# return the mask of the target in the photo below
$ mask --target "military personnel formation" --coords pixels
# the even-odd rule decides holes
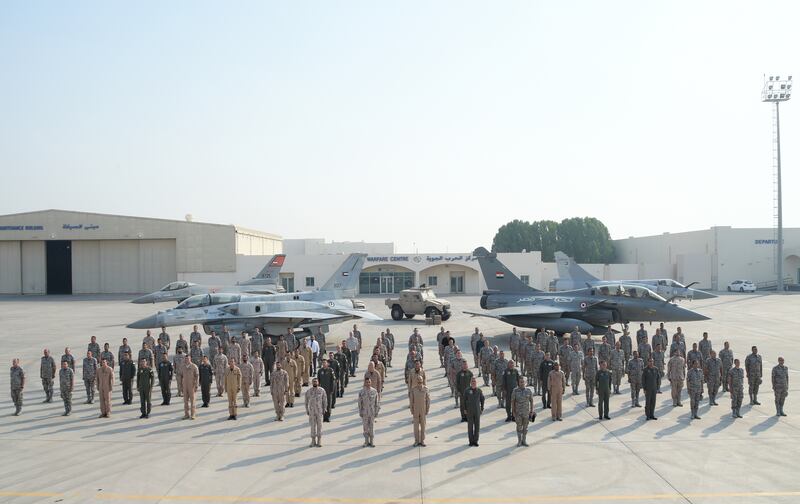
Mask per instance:
[[[541,399],[541,411],[550,410],[551,422],[562,421],[564,397],[569,389],[574,397],[581,397],[587,408],[597,407],[599,421],[609,420],[609,396],[621,394],[623,379],[630,385],[630,408],[640,408],[640,393],[644,394],[645,420],[657,420],[654,408],[666,378],[674,407],[683,407],[684,386],[689,397],[691,420],[700,419],[699,409],[706,392],[712,408],[722,393],[729,393],[732,418],[740,418],[745,380],[751,405],[758,405],[764,365],[755,345],[742,361],[735,357],[728,341],[717,354],[707,332],[687,350],[686,336],[679,327],[670,339],[662,323],[651,337],[642,323],[632,339],[626,327],[620,335],[610,330],[599,338],[574,331],[561,337],[548,330],[522,332],[512,329],[507,354],[476,329],[470,337],[470,348],[462,350],[443,326],[435,337],[440,368],[462,422],[467,423],[468,446],[479,446],[481,418],[487,406],[487,395],[494,396],[506,422],[515,424],[518,447],[528,447],[528,427],[537,417],[535,396]],[[302,398],[309,425],[310,447],[322,447],[324,424],[330,422],[338,399],[343,398],[350,381],[360,372],[357,406],[363,429],[364,447],[375,447],[375,423],[381,411],[382,396],[398,343],[389,329],[379,334],[371,351],[363,349],[364,338],[355,324],[345,340],[328,343],[324,333],[296,335],[291,327],[275,339],[260,332],[233,334],[223,328],[221,334],[212,333],[205,342],[195,326],[187,341],[181,334],[174,342],[164,327],[155,339],[148,330],[135,354],[126,337],[114,355],[107,342],[101,350],[95,336],[91,336],[80,370],[87,405],[99,401],[99,418],[110,418],[116,376],[121,384],[123,406],[133,404],[134,390],[138,393],[141,419],[150,418],[154,389],[160,392],[162,406],[171,405],[173,389],[183,401],[185,420],[197,419],[197,393],[200,389],[200,408],[208,408],[213,396],[228,398],[228,420],[236,421],[240,407],[249,408],[264,386],[268,388],[276,421],[283,422],[288,408],[294,408],[296,398]],[[415,447],[425,447],[426,420],[432,406],[425,365],[426,350],[421,332],[415,328],[408,338],[403,369]],[[58,365],[48,349],[44,349],[39,368],[46,403],[52,402],[57,378],[65,416],[71,415],[75,389],[76,359],[66,347]],[[777,416],[786,416],[784,409],[790,378],[782,356],[770,372]],[[10,370],[11,394],[16,416],[22,412],[26,375],[16,357]],[[473,353],[471,361],[465,356],[465,350]]]

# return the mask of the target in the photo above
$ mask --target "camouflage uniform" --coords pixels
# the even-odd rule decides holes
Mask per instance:
[[[620,346],[621,349],[624,353],[624,364],[625,370],[627,373],[627,365],[631,357],[632,353],[632,342],[631,338],[627,333],[623,333],[619,338]]]
[[[202,349],[198,346],[196,346],[191,348],[190,353],[190,358],[193,363],[198,366],[202,363],[203,353]]]
[[[324,412],[326,408],[327,399],[325,390],[318,386],[309,388],[305,395],[305,407],[309,420],[312,441],[311,446],[321,447],[322,424]]]
[[[789,383],[788,368],[784,365],[779,364],[773,367],[771,375],[772,385],[775,397],[776,413],[777,416],[786,416],[783,410],[786,398],[788,394],[788,385]]]
[[[575,330],[573,330],[570,334],[569,342],[570,348],[574,349],[574,345],[576,344],[581,345],[581,333]]]
[[[541,350],[537,351],[535,349],[532,353],[531,362],[531,367],[530,374],[532,377],[532,379],[535,395],[541,395],[541,393],[543,386],[542,382],[540,378],[539,371],[541,364],[544,360],[544,352]]]
[[[703,357],[699,350],[690,350],[687,354],[686,361],[686,365],[688,369],[692,369],[694,365],[694,362],[698,362],[702,370],[704,362]]]
[[[546,352],[549,352],[551,356],[551,359],[555,360],[558,354],[558,341],[557,337],[553,334],[548,334],[545,345],[541,348],[544,348]]]
[[[516,424],[516,430],[518,438],[518,442],[517,446],[528,446],[526,441],[527,431],[531,416],[534,410],[533,393],[526,387],[520,388],[518,385],[513,391],[511,395],[511,411]]]
[[[744,369],[734,367],[728,371],[729,391],[731,398],[732,417],[737,418],[741,418],[740,412],[743,396],[744,374]]]
[[[115,361],[113,352],[109,351],[102,351],[100,355],[100,357],[99,361],[106,360],[107,363],[109,367],[114,368],[115,366]]]
[[[499,402],[499,406],[502,407],[503,403],[503,384],[502,380],[504,371],[507,370],[508,359],[497,357],[494,362],[494,371],[493,376],[494,392]]]
[[[719,353],[718,356],[720,358],[722,366],[722,390],[727,392],[728,388],[728,382],[727,384],[728,373],[733,366],[734,356],[732,350],[723,348]]]
[[[710,357],[706,360],[705,367],[705,377],[707,384],[710,405],[717,405],[716,400],[715,400],[721,383],[722,375],[722,363],[720,358],[716,357]]]
[[[208,345],[209,361],[213,365],[216,359],[216,354],[220,353],[221,343],[220,337],[215,334],[208,338]]]
[[[572,353],[572,349],[569,345],[565,340],[559,348],[558,352],[558,359],[560,367],[565,373],[565,377],[568,387],[570,384],[570,374],[568,370],[570,369],[570,357]]]
[[[227,356],[223,353],[218,353],[216,356],[213,364],[218,394],[218,397],[222,397],[224,389],[224,378],[226,370],[228,367],[228,361]]]
[[[649,343],[645,341],[638,346],[639,356],[643,361],[647,366],[648,361],[652,354],[652,348]]]
[[[493,352],[492,348],[487,345],[483,347],[480,352],[478,360],[480,365],[481,373],[484,382],[484,386],[489,386],[490,382],[489,383],[491,372],[491,356]]]
[[[92,343],[90,342],[87,346],[87,351],[91,351],[94,358],[99,360],[100,355],[101,351],[100,346],[97,342]]]
[[[169,348],[170,350],[171,344],[170,335],[164,331],[164,332],[160,333],[159,336],[160,341],[161,340],[162,344],[166,349],[168,353]]]
[[[625,360],[625,355],[622,349],[617,350],[616,348],[611,352],[610,363],[610,368],[612,372],[614,394],[620,394],[619,390],[623,374],[624,376]]]
[[[176,353],[173,357],[173,368],[177,386],[177,396],[182,398],[182,388],[183,370],[187,358],[185,354],[181,353]]]
[[[681,401],[681,396],[686,374],[685,361],[679,354],[675,354],[668,362],[668,369],[667,376],[671,386],[671,393],[673,402],[673,406],[682,406]]]
[[[703,362],[707,362],[708,358],[710,357],[710,353],[713,348],[710,339],[702,339],[698,344],[698,348],[701,353],[703,357]]]
[[[201,347],[202,345],[202,336],[199,332],[195,331],[194,330],[191,334],[190,332],[189,341],[189,347],[193,347],[195,344],[195,342],[199,342]]]
[[[628,380],[631,386],[631,407],[640,407],[639,400],[639,395],[642,385],[642,380],[644,365],[642,358],[631,358],[628,363],[627,369],[628,375]]]
[[[260,395],[260,384],[264,371],[264,363],[259,353],[254,352],[253,357],[251,364],[252,364],[254,373],[253,378],[254,396],[259,397]]]
[[[511,356],[512,360],[517,360],[519,341],[520,339],[519,334],[515,329],[510,336],[509,343],[509,347],[511,352]]]
[[[43,388],[45,392],[46,398],[45,402],[50,402],[52,401],[54,381],[56,370],[56,365],[53,357],[48,355],[49,356],[42,356],[40,364],[40,375],[42,382]]]
[[[74,372],[68,367],[59,370],[60,395],[63,401],[65,410],[64,416],[68,416],[71,412],[72,406],[72,393],[74,385]]]
[[[98,366],[97,361],[94,357],[88,357],[83,359],[83,366],[82,375],[85,386],[87,398],[87,404],[92,404],[94,399],[94,390],[97,371]]]
[[[175,352],[182,351],[183,354],[189,354],[189,344],[186,340],[181,337],[176,341],[176,345]]]
[[[596,383],[596,376],[598,369],[598,358],[593,355],[586,355],[583,360],[583,376],[585,383],[586,391],[585,389],[585,394],[587,406],[594,406],[594,398]]]
[[[696,368],[692,367],[687,374],[687,389],[690,398],[691,414],[693,419],[695,418],[699,419],[698,412],[699,404],[702,399],[703,391],[703,372],[701,368]]]
[[[658,388],[657,393],[661,394],[662,379],[665,374],[665,355],[663,351],[653,351],[652,356],[654,362],[654,366],[658,369],[659,373],[657,384]]]
[[[581,351],[577,351],[573,349],[569,359],[570,365],[568,369],[572,379],[572,386],[573,394],[577,395],[581,379],[583,360],[584,362],[584,355]]]
[[[229,342],[228,346],[227,353],[228,360],[234,360],[237,366],[241,363],[241,354],[242,356],[241,348],[239,344],[235,342]]]
[[[610,358],[612,347],[607,343],[600,343],[597,347],[597,354],[598,362],[606,362],[607,364],[610,362]]]
[[[241,371],[241,389],[243,400],[243,404],[245,408],[249,408],[250,396],[250,388],[253,382],[254,373],[254,369],[252,365],[248,360],[239,366]]]
[[[153,368],[153,362],[154,356],[152,351],[148,348],[142,348],[138,353],[138,358],[136,362],[139,363],[143,359],[147,361],[148,367]]]
[[[616,338],[614,331],[609,328],[605,334],[603,335],[606,339],[607,343],[609,344],[612,350],[615,348]]]
[[[762,359],[760,355],[750,353],[745,360],[745,368],[747,376],[749,389],[750,399],[750,404],[761,404],[757,401],[757,397],[760,385],[762,381]]]
[[[358,402],[359,415],[362,420],[363,433],[365,440],[365,446],[374,446],[374,421],[380,409],[378,398],[378,393],[374,387],[362,388],[359,393]]]
[[[271,374],[270,389],[277,421],[282,421],[285,413],[285,408],[288,402],[289,386],[289,379],[288,374],[284,369],[276,370]]]
[[[10,385],[12,400],[15,407],[15,415],[19,415],[20,412],[23,405],[23,391],[25,383],[25,374],[21,366],[12,366],[10,370]]]

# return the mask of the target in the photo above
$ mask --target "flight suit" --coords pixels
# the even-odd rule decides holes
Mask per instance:
[[[196,412],[196,390],[199,384],[199,371],[198,366],[188,359],[184,364],[183,372],[182,391],[184,399],[184,419],[194,419]]]
[[[561,420],[562,412],[562,400],[566,385],[566,380],[564,374],[560,369],[558,370],[553,369],[548,375],[547,386],[550,398],[549,400],[551,408],[551,416],[552,420]]]
[[[473,388],[470,386],[464,392],[463,406],[462,410],[467,422],[469,445],[478,445],[480,430],[480,417],[484,409],[485,398],[480,388]]]
[[[671,386],[671,393],[673,402],[673,406],[682,406],[681,401],[681,396],[686,376],[685,361],[680,355],[675,355],[669,359],[667,367],[667,376]]]
[[[114,374],[113,370],[110,366],[102,367],[102,366],[97,370],[96,379],[100,403],[101,415],[105,417],[109,416],[111,412],[111,398],[114,382]]]
[[[426,422],[426,417],[429,412],[430,406],[430,398],[428,388],[418,380],[417,384],[411,388],[409,392],[411,413],[415,440],[415,445],[424,445]]]
[[[279,421],[283,421],[286,406],[288,402],[289,394],[289,377],[287,372],[283,369],[277,369],[271,374],[270,386],[270,390],[276,415],[276,419]]]
[[[226,370],[224,377],[224,385],[228,398],[229,417],[237,418],[237,396],[241,388],[242,380],[242,375],[241,371],[237,366],[232,369],[229,366]]]
[[[296,362],[292,359],[287,357],[284,361],[283,366],[284,370],[287,372],[289,380],[289,388],[287,406],[293,407],[294,403],[294,398],[299,395],[299,389],[294,388],[297,381],[297,367]]]
[[[152,368],[148,367],[140,367],[137,372],[137,388],[139,392],[140,400],[140,408],[143,418],[148,418],[152,408],[151,395],[155,379]]]
[[[259,397],[260,395],[260,389],[261,381],[264,370],[264,363],[259,353],[254,352],[254,356],[251,362],[253,369],[253,382],[254,396]]]

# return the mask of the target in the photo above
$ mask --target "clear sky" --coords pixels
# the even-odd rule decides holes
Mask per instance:
[[[51,208],[181,219],[190,212],[197,221],[232,223],[296,238],[323,237],[329,240],[395,241],[399,252],[461,252],[490,243],[498,226],[514,218],[532,220],[592,215],[604,221],[614,238],[708,228],[712,226],[767,227],[773,224],[771,106],[760,102],[763,74],[800,72],[799,1],[499,2],[457,1],[126,2],[3,2],[0,19],[0,214]],[[782,106],[785,226],[800,226],[800,96]]]

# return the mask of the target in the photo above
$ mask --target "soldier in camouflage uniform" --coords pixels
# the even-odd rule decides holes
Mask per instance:
[[[190,358],[193,363],[198,366],[202,363],[203,353],[202,349],[198,340],[193,345],[190,350]]]
[[[321,447],[322,423],[327,401],[326,393],[324,389],[319,386],[318,379],[315,377],[312,382],[312,386],[307,391],[305,395],[305,409],[308,416],[311,434],[311,442],[310,447]]]
[[[610,360],[610,368],[612,375],[613,390],[615,394],[620,394],[620,387],[622,376],[624,375],[625,363],[625,353],[621,348],[621,344],[618,340],[613,351],[612,349]]]
[[[480,351],[478,360],[480,365],[481,375],[484,382],[484,386],[490,386],[491,368],[493,349],[489,345],[485,345]]]
[[[241,382],[241,389],[243,400],[243,404],[245,408],[249,408],[250,396],[250,387],[252,386],[254,375],[254,369],[247,355],[242,355],[242,362],[240,369],[242,377]]]
[[[733,366],[734,356],[732,351],[731,351],[729,342],[725,341],[724,344],[724,348],[719,353],[719,357],[721,361],[722,367],[722,388],[723,392],[728,390],[728,373]]]
[[[99,359],[101,351],[100,347],[96,340],[96,336],[91,336],[90,342],[87,346],[87,351],[91,351],[93,356],[97,359]]]
[[[221,347],[222,343],[219,337],[213,330],[207,341],[208,345],[208,352],[209,360],[213,366],[216,360],[216,355],[221,352]]]
[[[722,366],[721,359],[718,358],[715,351],[711,350],[708,358],[705,363],[705,380],[707,384],[710,405],[712,406],[717,405],[716,400],[716,396],[719,390],[722,378]]]
[[[703,363],[707,362],[708,359],[712,350],[712,344],[708,337],[708,332],[703,332],[702,338],[699,343],[698,348],[701,353],[703,357]]]
[[[632,354],[632,341],[630,336],[626,330],[624,330],[618,341],[621,349],[624,353],[624,362],[625,372],[627,372],[627,365],[629,361]]]
[[[690,398],[691,414],[691,419],[701,419],[698,415],[698,409],[703,393],[703,372],[700,361],[695,360],[687,374],[687,389]]]
[[[365,441],[363,447],[374,447],[374,422],[380,409],[377,390],[371,386],[371,380],[367,376],[364,381],[364,385],[358,396],[358,403],[359,415],[362,420],[362,428]]]
[[[571,376],[573,395],[577,395],[581,379],[581,376],[584,358],[584,353],[580,350],[580,346],[577,342],[573,347],[573,350],[569,358],[569,366],[568,370]]]
[[[728,389],[731,399],[732,418],[742,418],[740,411],[743,398],[744,370],[740,368],[740,363],[739,359],[734,359],[734,367],[729,370],[728,375]]]
[[[476,347],[481,335],[478,327],[476,327],[470,338],[470,344],[474,359],[475,367],[480,369],[478,362],[478,351]]]
[[[661,394],[662,380],[665,374],[665,355],[662,347],[660,343],[655,346],[651,357],[654,361],[654,364],[659,373],[657,384],[657,394]]]
[[[784,357],[778,357],[778,365],[774,366],[771,374],[772,388],[775,396],[776,416],[787,416],[784,411],[784,405],[788,392],[789,382],[788,369],[784,364]]]
[[[545,352],[550,353],[551,358],[555,361],[558,354],[559,346],[559,342],[557,336],[552,332],[548,330],[548,333],[545,345]]]
[[[253,379],[254,396],[259,398],[260,394],[260,385],[264,370],[264,363],[259,352],[254,351],[253,356],[251,360],[251,364],[254,372]]]
[[[98,364],[91,351],[87,351],[87,357],[83,359],[83,364],[82,375],[85,386],[87,399],[86,404],[92,404],[94,399],[94,389]]]
[[[166,331],[166,327],[162,326],[162,330],[158,337],[162,344],[166,347],[167,353],[171,347],[171,341],[170,336]]]
[[[175,351],[176,353],[180,351],[185,355],[189,353],[189,342],[186,341],[181,333],[178,338],[176,342],[176,346]]]
[[[586,389],[585,392],[587,407],[593,407],[596,383],[596,376],[599,366],[597,357],[594,354],[594,348],[589,348],[587,355],[584,357],[582,365],[582,371]]]
[[[686,359],[686,364],[688,369],[692,369],[694,367],[694,363],[697,362],[702,366],[703,362],[703,358],[702,354],[698,349],[697,343],[693,343],[692,348],[687,354]]]
[[[10,369],[10,385],[12,401],[15,407],[15,411],[14,415],[17,416],[20,414],[23,404],[23,392],[25,384],[25,372],[19,364],[19,359],[15,357],[12,361],[12,366]]]
[[[283,421],[286,406],[288,401],[289,387],[289,380],[288,373],[282,369],[282,363],[277,361],[275,370],[272,374],[270,382],[270,390],[276,415],[276,421]]]
[[[579,330],[579,327],[576,326],[574,330],[570,333],[569,338],[569,344],[570,348],[574,348],[575,343],[576,344],[581,344],[581,338],[582,340],[581,334]]]
[[[100,355],[100,361],[105,360],[110,368],[114,369],[115,365],[115,358],[113,352],[110,351],[110,347],[109,343],[104,343],[104,349]]]
[[[601,344],[597,346],[597,354],[598,362],[606,362],[607,364],[610,362],[610,358],[612,347],[608,342],[605,336],[603,336]]]
[[[638,352],[641,359],[646,363],[647,363],[652,355],[652,348],[649,342],[645,340],[638,345]]]
[[[642,385],[642,379],[644,367],[644,361],[639,356],[638,351],[634,351],[632,357],[629,361],[627,366],[628,380],[630,384],[631,394],[631,407],[641,407],[639,400],[639,396]]]
[[[177,389],[177,396],[182,398],[182,390],[183,368],[185,367],[185,363],[187,359],[186,355],[184,353],[183,347],[176,343],[176,352],[173,358],[173,365],[174,375],[176,379]],[[178,342],[182,341],[179,338]]]
[[[673,341],[670,346],[670,350],[669,351],[671,356],[674,352],[678,352],[681,357],[685,360],[687,355],[685,341],[681,340],[679,335],[675,334],[673,337]]]
[[[493,374],[494,392],[498,400],[499,407],[503,407],[503,385],[502,380],[504,372],[507,368],[508,361],[505,359],[505,355],[503,351],[500,351],[498,357],[494,362],[494,370]]]
[[[541,364],[544,360],[544,353],[540,344],[536,344],[535,349],[531,354],[532,354],[530,359],[531,363],[529,375],[531,376],[535,395],[541,395],[542,387],[542,383],[539,372]]]
[[[612,350],[615,348],[616,344],[616,336],[614,332],[609,326],[606,332],[603,336],[605,337],[607,342],[610,346]]]
[[[48,349],[44,349],[40,364],[40,376],[42,381],[42,385],[46,396],[44,403],[52,402],[53,390],[53,385],[56,372],[56,367],[55,362]]]
[[[512,327],[512,333],[509,339],[509,344],[511,355],[511,360],[517,361],[518,356],[518,352],[519,338],[520,338],[516,327]]]
[[[66,361],[62,361],[59,373],[60,395],[63,401],[65,412],[62,416],[69,416],[72,408],[72,395],[74,384],[74,372],[68,366]]]
[[[762,359],[758,352],[757,347],[753,345],[752,352],[745,360],[745,371],[747,376],[750,396],[750,404],[757,405],[761,404],[757,399],[759,388],[762,381]]]
[[[228,367],[228,361],[227,357],[224,353],[220,352],[216,356],[213,364],[214,368],[214,372],[218,394],[217,393],[217,397],[222,397],[224,389],[224,377],[226,370]]]
[[[569,360],[572,353],[572,349],[569,344],[569,338],[564,337],[558,350],[558,360],[561,368],[564,372],[568,387],[570,384],[570,367]]]
[[[516,425],[516,429],[518,440],[517,446],[528,446],[526,439],[527,435],[528,426],[533,417],[535,416],[533,394],[525,385],[525,381],[524,377],[519,377],[516,388],[512,392],[510,401],[511,403],[511,413]]]
[[[661,351],[665,353],[665,355],[668,350],[669,344],[669,340],[667,334],[666,329],[663,328],[663,323],[661,323],[659,328],[655,332],[651,340],[651,346],[654,352],[655,352],[657,346],[660,345]],[[658,367],[657,364],[656,362],[656,367]]]
[[[148,363],[148,367],[152,368],[153,364],[154,355],[148,344],[143,341],[142,348],[138,353],[138,358],[137,362],[141,362],[143,359]]]

